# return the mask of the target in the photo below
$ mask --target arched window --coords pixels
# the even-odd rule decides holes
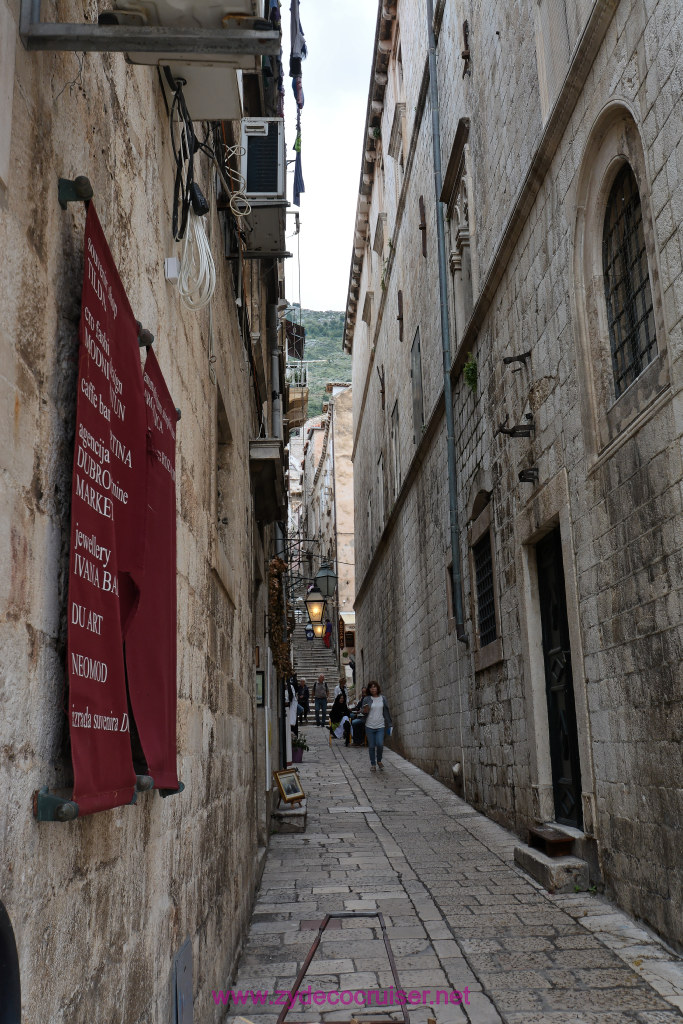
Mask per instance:
[[[625,164],[615,179],[608,198],[603,229],[603,272],[616,398],[621,395],[653,359],[657,353],[657,344],[651,287],[644,234],[640,195],[634,173],[629,165]]]

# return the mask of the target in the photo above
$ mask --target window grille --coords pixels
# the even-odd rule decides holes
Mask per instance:
[[[487,531],[473,547],[476,586],[479,644],[482,649],[497,638],[494,591],[493,568],[490,531]]]
[[[639,191],[632,169],[627,163],[617,176],[608,199],[603,231],[603,270],[616,398],[620,396],[654,358],[657,352],[656,333]]]

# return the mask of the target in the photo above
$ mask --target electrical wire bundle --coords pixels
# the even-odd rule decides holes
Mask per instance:
[[[216,279],[216,271],[207,235],[202,222],[190,206],[177,284],[181,300],[188,309],[195,310],[201,309],[209,303],[215,291]]]
[[[173,210],[173,234],[176,241],[184,240],[177,286],[181,299],[186,307],[198,311],[209,303],[214,293],[216,282],[216,271],[207,235],[201,219],[209,213],[210,207],[194,177],[194,155],[200,149],[214,158],[213,152],[198,140],[184,99],[182,79],[174,79],[167,66],[164,71],[174,95],[169,114],[171,141],[176,167]]]

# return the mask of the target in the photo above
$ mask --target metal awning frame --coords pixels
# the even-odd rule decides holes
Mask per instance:
[[[202,56],[216,60],[237,54],[275,56],[279,54],[281,46],[280,30],[234,28],[217,31],[212,28],[186,28],[178,29],[160,26],[103,25],[96,24],[41,23],[41,0],[21,0],[19,34],[25,49],[37,51],[123,52],[159,53],[160,58],[165,55]]]

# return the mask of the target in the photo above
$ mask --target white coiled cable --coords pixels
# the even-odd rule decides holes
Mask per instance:
[[[214,293],[216,284],[216,270],[207,235],[202,222],[190,206],[180,265],[177,287],[183,304],[192,311],[204,308],[210,301]]]

